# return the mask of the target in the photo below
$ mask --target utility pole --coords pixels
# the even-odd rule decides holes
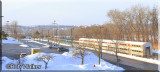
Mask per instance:
[[[101,45],[101,60],[102,58],[102,49],[103,39],[102,32],[102,28],[105,28],[101,26],[100,27],[100,31],[101,39],[100,43],[101,41],[100,45],[101,43],[100,47]]]
[[[48,30],[48,37],[47,35],[48,39],[48,45],[49,43],[49,36],[50,38],[49,33],[49,28]]]
[[[6,27],[7,31],[7,35],[9,32],[8,33],[9,27],[9,21],[6,21],[6,25],[7,29]]]
[[[43,30],[44,30],[42,26],[42,32],[41,30],[42,34],[42,42],[44,37]]]
[[[54,19],[53,27],[54,25],[53,29],[54,27],[53,31],[54,30],[53,38],[54,40],[54,45],[55,43],[55,29],[56,21]]]
[[[60,45],[59,42],[60,38],[59,40],[59,26],[57,22],[57,26],[56,35],[56,41],[58,41],[58,45]],[[57,40],[57,38],[58,38],[58,39]]]
[[[71,28],[71,36],[70,35],[71,41],[71,45],[73,48],[73,36],[72,35],[73,31],[72,30],[75,28]]]

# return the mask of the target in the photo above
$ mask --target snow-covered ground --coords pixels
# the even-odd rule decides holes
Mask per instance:
[[[2,40],[2,44],[22,44],[24,43],[17,42],[16,39],[12,38],[14,37],[10,37],[6,40]]]
[[[62,54],[49,54],[47,55],[55,56],[54,58],[50,60],[48,64],[48,68],[46,70],[121,70],[123,71],[124,69],[120,67],[117,67],[117,66],[104,61],[104,60],[101,59],[101,63],[99,66],[98,61],[98,57],[91,52],[88,52],[88,56],[87,54],[84,58],[84,65],[81,65],[81,58],[76,58],[72,57],[72,53],[70,52],[66,52]],[[40,61],[38,61],[36,60],[37,56],[44,55],[46,55],[46,53],[36,53],[38,54],[29,55],[23,58],[20,59],[24,61],[23,64],[27,64],[42,65],[41,68],[41,70],[45,70],[45,65],[44,62]],[[11,69],[6,69],[6,64],[18,64],[18,60],[12,60],[6,57],[2,57],[2,70],[9,70]],[[26,69],[29,70],[34,70],[32,69]],[[94,66],[95,63],[95,68]],[[40,69],[35,69],[38,70]]]
[[[153,53],[159,54],[159,51],[157,50],[152,50],[152,54]]]
[[[120,53],[118,53],[118,56],[124,57],[137,60],[150,63],[155,64],[156,64],[160,65],[160,61],[158,60],[149,59],[140,57],[133,56]],[[115,52],[110,51],[102,50],[103,53],[106,53],[115,55]],[[86,48],[92,50],[96,50],[93,48],[86,47]]]
[[[29,46],[25,44],[22,44],[18,46],[25,47],[29,47]]]

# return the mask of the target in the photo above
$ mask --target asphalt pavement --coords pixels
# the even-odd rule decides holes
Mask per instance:
[[[36,43],[32,42],[29,42],[25,40],[20,40],[21,42],[29,46],[30,47],[23,47],[19,46],[22,44],[3,44],[2,47],[2,57],[6,56],[7,57],[11,59],[16,59],[17,61],[20,57],[21,52],[22,53],[27,53],[25,54],[30,55],[31,53],[31,48],[40,48],[40,51],[46,53],[52,53],[61,54],[64,52],[59,52],[55,49],[50,49],[47,47],[43,47],[43,45],[41,44]]]

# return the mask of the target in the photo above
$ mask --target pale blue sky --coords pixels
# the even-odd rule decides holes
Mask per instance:
[[[63,25],[84,25],[99,24],[103,24],[108,21],[107,14],[108,11],[112,9],[116,9],[123,10],[132,6],[139,4],[144,6],[148,6],[151,8],[152,8],[157,5],[158,5],[158,0],[2,0],[3,6],[3,26],[6,22],[7,21],[11,21],[15,20],[18,21],[19,25],[31,26],[36,25],[49,25],[53,23],[53,20],[56,20],[58,24]]]

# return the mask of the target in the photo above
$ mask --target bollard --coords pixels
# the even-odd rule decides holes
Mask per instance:
[[[31,56],[33,53],[33,48],[31,48]]]
[[[37,53],[41,52],[40,51],[40,48],[31,48],[31,55]]]

